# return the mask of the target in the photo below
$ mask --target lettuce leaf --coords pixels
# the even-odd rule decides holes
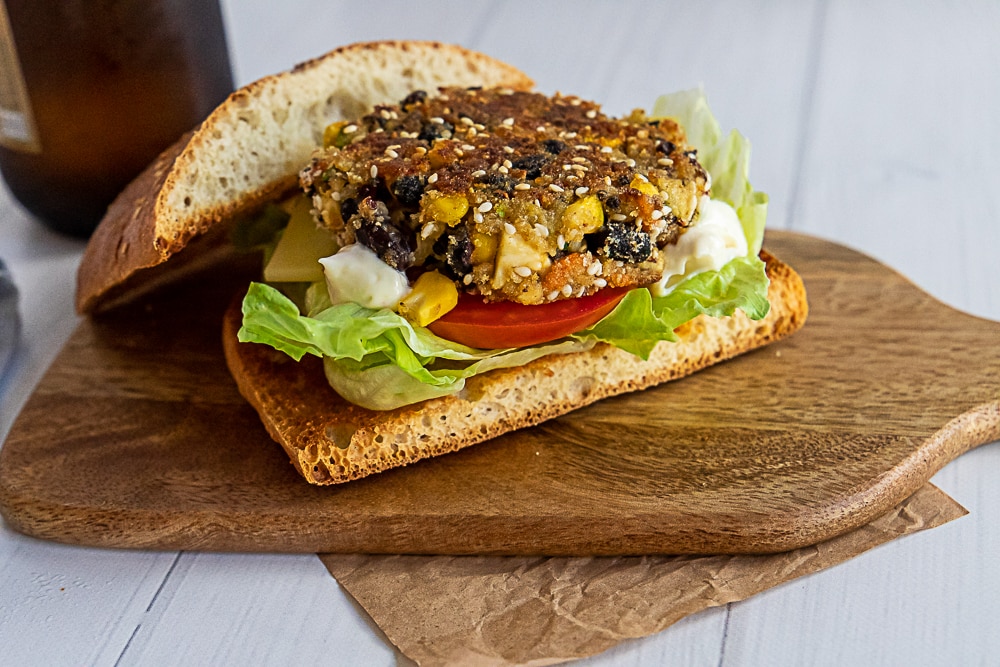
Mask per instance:
[[[239,341],[267,344],[299,360],[307,354],[323,357],[326,375],[334,389],[348,401],[371,409],[384,410],[460,391],[468,377],[491,370],[520,366],[543,356],[587,350],[596,343],[595,339],[569,339],[532,347],[510,350],[477,350],[437,337],[426,328],[415,327],[404,318],[387,309],[371,309],[350,303],[332,306],[310,316],[302,315],[294,303],[275,288],[261,283],[252,283],[243,303],[243,325],[238,334]]]
[[[708,271],[688,278],[667,295],[655,299],[647,289],[631,291],[615,310],[591,328],[574,336],[583,339],[588,337],[614,345],[646,360],[653,348],[659,341],[677,341],[674,329],[702,314],[714,317],[731,316],[738,307],[752,319],[761,319],[768,313],[770,305],[767,299],[768,282],[764,264],[757,256],[747,256],[731,260],[718,271]]]
[[[698,150],[699,161],[712,178],[712,198],[726,202],[735,209],[742,223],[749,247],[749,255],[757,256],[762,244],[768,199],[766,193],[754,191],[749,181],[749,168],[751,152],[750,142],[734,128],[724,139],[720,127],[710,110],[703,90],[699,88],[662,96],[654,103],[652,114],[653,118],[672,118],[681,124],[687,134],[688,142]]]
[[[388,309],[372,310],[356,304],[331,305],[322,282],[308,288],[305,315],[292,301],[271,286],[253,283],[243,303],[244,320],[238,340],[268,344],[298,360],[308,353],[323,358],[326,376],[333,388],[347,400],[367,408],[385,410],[461,391],[469,377],[491,370],[519,366],[544,356],[585,350],[602,341],[646,359],[659,341],[676,341],[675,328],[701,314],[724,318],[739,309],[755,320],[768,313],[767,280],[763,262],[757,257],[762,243],[768,202],[766,194],[752,190],[749,180],[750,143],[735,130],[724,136],[700,88],[664,96],[656,101],[651,116],[675,118],[685,129],[689,143],[698,150],[699,159],[712,178],[712,197],[726,202],[736,210],[749,246],[748,256],[735,258],[720,269],[690,276],[663,297],[655,297],[646,289],[632,290],[610,314],[589,329],[559,341],[515,350],[477,350],[439,338],[425,328],[417,327]]]

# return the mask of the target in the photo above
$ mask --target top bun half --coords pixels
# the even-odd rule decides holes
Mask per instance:
[[[279,74],[265,77],[234,92],[197,127],[160,155],[112,203],[88,244],[78,273],[76,307],[82,314],[106,310],[186,273],[232,255],[228,236],[235,221],[263,205],[296,189],[298,173],[322,141],[323,129],[332,122],[359,117],[378,104],[395,103],[415,89],[434,90],[441,86],[493,86],[529,91],[534,82],[519,70],[483,54],[435,42],[384,41],[345,46]]]

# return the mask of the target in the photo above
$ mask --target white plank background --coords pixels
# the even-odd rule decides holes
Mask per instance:
[[[1000,173],[1000,4],[993,2],[792,2],[748,3],[632,2],[355,2],[223,0],[237,80],[242,84],[348,42],[388,38],[439,39],[484,51],[529,71],[541,90],[569,92],[599,100],[613,113],[650,105],[658,93],[703,84],[724,127],[736,126],[754,141],[753,182],[773,198],[769,226],[793,229],[846,243],[885,261],[947,304],[980,316],[999,320]],[[39,542],[0,526],[0,665],[288,664],[397,665],[398,655],[336,584],[315,556],[130,552],[78,548]],[[968,454],[939,472],[934,481],[970,509],[970,517],[880,548],[838,567],[779,587],[749,600],[688,618],[659,635],[627,643],[586,661],[586,665],[1000,665],[1000,449],[996,442]],[[52,235],[27,218],[3,189],[0,193],[0,252],[21,288],[25,341],[11,373],[0,381],[0,436],[5,435],[18,410],[76,323],[71,297],[82,244]]]

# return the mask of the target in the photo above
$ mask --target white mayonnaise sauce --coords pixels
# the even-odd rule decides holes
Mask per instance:
[[[663,247],[664,267],[663,279],[649,288],[653,295],[657,297],[666,295],[678,284],[688,277],[710,270],[717,270],[733,259],[747,254],[748,247],[742,226],[734,209],[726,203],[703,196],[699,203],[700,214],[695,222],[681,235],[676,244]]]
[[[343,247],[335,254],[318,260],[323,267],[325,279],[332,305],[349,302],[353,302],[369,308],[395,308],[401,299],[409,293],[410,287],[406,275],[383,262],[373,251],[361,244],[357,243]]]

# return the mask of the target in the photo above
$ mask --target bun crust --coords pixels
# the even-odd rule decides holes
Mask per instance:
[[[224,318],[223,341],[228,366],[242,394],[258,412],[271,437],[283,447],[295,467],[309,483],[326,485],[344,482],[456,450],[514,430],[531,426],[608,397],[649,387],[678,378],[785,337],[802,327],[808,312],[805,289],[797,272],[762,250],[770,280],[769,295],[771,310],[764,320],[752,321],[739,310],[730,318],[698,317],[677,331],[681,341],[659,343],[647,361],[603,343],[588,351],[542,358],[518,368],[497,370],[469,379],[463,392],[388,411],[372,411],[347,403],[331,389],[324,376],[321,361],[312,356],[297,362],[266,345],[238,342],[236,336],[242,320],[239,300],[234,301]]]
[[[162,264],[185,248],[185,264],[199,265],[233,253],[228,246],[228,232],[236,220],[297,186],[297,175],[321,140],[324,127],[332,122],[362,115],[378,103],[396,103],[414,89],[435,89],[440,86],[496,86],[528,91],[534,83],[519,70],[482,54],[456,46],[430,42],[386,41],[349,45],[296,66],[293,70],[263,78],[231,94],[204,122],[165,151],[119,195],[96,230],[86,250],[78,274],[77,309],[82,313],[104,310],[177,276],[178,261],[172,261],[168,270],[160,271]]]

